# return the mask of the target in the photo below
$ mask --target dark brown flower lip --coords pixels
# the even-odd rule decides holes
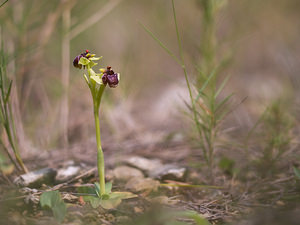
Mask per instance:
[[[81,57],[84,57],[82,55],[78,55],[78,57],[77,55],[73,61],[73,65],[76,69],[77,68],[81,69],[82,67],[81,63],[80,65],[79,62]]]
[[[114,88],[118,86],[119,81],[118,74],[113,71],[110,66],[108,66],[106,71],[104,72],[102,77],[102,81],[104,85],[108,84],[110,86],[108,87]]]
[[[76,68],[82,69],[82,65],[80,64],[79,63],[81,57],[91,58],[90,57],[88,54],[90,53],[89,50],[85,50],[85,52],[80,54],[81,55],[76,56],[74,60],[73,61],[73,66]]]
[[[117,87],[117,86],[119,82],[118,78],[118,74],[114,74],[112,75],[107,75],[109,87],[113,88]]]

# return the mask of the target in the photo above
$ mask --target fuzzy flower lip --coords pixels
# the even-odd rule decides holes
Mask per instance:
[[[79,64],[80,58],[84,57],[88,59],[88,58],[92,57],[92,56],[89,51],[90,50],[85,50],[85,52],[80,54],[81,55],[76,56],[74,60],[73,61],[73,65],[75,68],[82,69],[82,67],[84,67],[83,65]]]
[[[104,85],[108,84],[110,88],[114,88],[118,86],[119,82],[119,74],[114,72],[109,65],[106,70],[103,72],[102,81]]]

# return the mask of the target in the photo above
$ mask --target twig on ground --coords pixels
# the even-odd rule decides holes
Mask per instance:
[[[68,181],[57,185],[49,189],[52,191],[57,190],[58,190],[63,187],[69,184],[86,176],[88,176],[95,172],[98,169],[95,167],[91,169],[73,178]]]

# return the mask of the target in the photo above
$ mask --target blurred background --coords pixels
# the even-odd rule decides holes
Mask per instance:
[[[66,148],[73,144],[94,140],[94,123],[90,93],[82,76],[83,71],[73,68],[72,63],[74,57],[87,49],[103,58],[100,62],[101,67],[112,66],[113,70],[121,74],[120,86],[115,89],[107,89],[105,95],[100,114],[103,144],[115,140],[121,141],[130,139],[138,141],[151,142],[159,141],[171,134],[178,134],[178,138],[183,138],[190,128],[188,120],[183,113],[187,110],[184,102],[188,100],[188,92],[181,67],[150,37],[140,24],[144,25],[156,35],[174,54],[178,55],[178,48],[172,12],[171,2],[158,0],[104,0],[98,1],[56,0],[48,1],[28,0],[24,1],[10,0],[0,9],[0,31],[5,50],[9,55],[8,74],[14,83],[12,91],[12,102],[18,137],[20,143],[22,154],[55,148]],[[224,95],[235,93],[233,100],[234,109],[227,119],[224,126],[228,131],[227,135],[237,139],[251,129],[267,106],[278,100],[284,103],[284,110],[299,118],[300,28],[300,1],[296,0],[228,0],[218,15],[216,26],[218,55],[227,56],[229,60],[221,76],[230,74],[231,78],[224,90]],[[183,49],[189,77],[193,83],[196,79],[196,71],[194,66],[203,58],[200,48],[201,39],[202,11],[198,0],[175,0],[178,24],[183,43]]]

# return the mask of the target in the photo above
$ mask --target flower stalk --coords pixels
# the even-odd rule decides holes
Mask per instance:
[[[100,187],[100,191],[101,195],[105,194],[105,171],[104,156],[102,148],[101,139],[100,125],[99,114],[99,110],[101,102],[103,92],[105,88],[105,85],[101,85],[99,89],[98,98],[93,96],[94,113],[95,127],[96,133],[97,153],[97,163],[99,179]]]
[[[97,163],[99,179],[100,187],[100,191],[101,195],[104,194],[105,194],[105,169],[104,160],[104,156],[101,144],[100,124],[99,118],[98,107],[98,106],[94,104],[94,112],[95,126],[96,132],[97,150]]]

